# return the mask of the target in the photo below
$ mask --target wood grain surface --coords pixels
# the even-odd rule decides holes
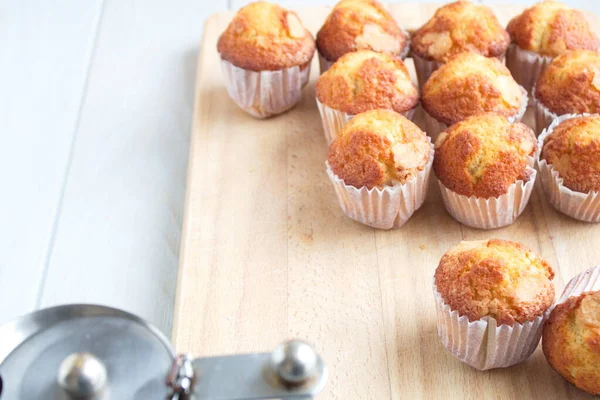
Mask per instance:
[[[268,351],[284,339],[295,337],[313,342],[328,364],[332,373],[322,399],[522,399],[581,399],[587,396],[563,380],[547,365],[540,348],[526,362],[511,368],[480,372],[457,361],[443,347],[436,333],[432,275],[443,252],[460,241],[497,237],[519,241],[541,253],[557,271],[555,282],[559,294],[568,278],[600,262],[600,225],[580,223],[557,212],[545,199],[539,183],[524,214],[512,226],[487,232],[461,226],[446,213],[434,178],[425,204],[402,229],[391,231],[378,231],[351,221],[342,214],[324,168],[327,148],[314,98],[314,83],[318,75],[318,64],[314,59],[311,84],[305,89],[301,102],[289,113],[267,120],[256,120],[244,113],[229,99],[221,76],[219,57],[215,49],[217,39],[233,14],[224,12],[208,19],[198,65],[186,204],[173,335],[177,349],[199,356],[254,351]],[[405,28],[414,29],[430,17],[439,5],[398,4],[390,7],[393,14]],[[299,9],[299,15],[312,32],[317,32],[328,12],[327,7]],[[495,11],[503,24],[521,10],[521,6],[496,6]],[[533,122],[529,111],[525,122]]]

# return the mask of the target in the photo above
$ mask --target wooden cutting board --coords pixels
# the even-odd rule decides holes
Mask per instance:
[[[330,381],[320,399],[526,399],[586,399],[586,395],[562,379],[546,362],[540,347],[528,361],[511,368],[480,372],[460,363],[444,349],[436,333],[436,313],[432,291],[432,276],[442,254],[460,241],[498,237],[519,241],[541,253],[556,269],[557,293],[573,275],[600,263],[600,225],[581,223],[559,213],[546,201],[539,183],[527,209],[514,225],[493,231],[476,230],[458,224],[446,212],[434,177],[426,203],[402,229],[381,232],[354,222],[343,215],[325,170],[326,144],[315,100],[314,83],[318,75],[318,59],[313,59],[311,81],[298,105],[286,114],[267,120],[256,120],[243,112],[227,97],[215,42],[234,14],[221,12],[207,19],[198,64],[186,205],[173,336],[178,351],[201,356],[239,352],[269,351],[286,338],[302,338],[313,343],[330,367]],[[414,30],[432,16],[438,5],[396,4],[389,8],[402,26]],[[298,9],[302,21],[315,34],[331,8]],[[521,11],[521,6],[498,5],[494,9],[502,24]],[[530,111],[525,122],[533,122]],[[417,121],[423,127],[420,112]]]

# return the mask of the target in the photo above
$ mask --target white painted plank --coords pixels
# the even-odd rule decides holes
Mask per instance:
[[[0,0],[0,91],[0,177],[4,190],[0,200],[0,324],[34,309],[37,295],[44,273],[47,251],[51,243],[51,237],[74,132],[101,10],[101,0],[58,0],[51,2],[31,0],[14,1]]]
[[[161,0],[124,2],[117,0],[106,0],[97,45],[65,193],[41,304],[47,306],[70,302],[94,302],[122,308],[147,319],[169,334],[171,329],[186,173],[197,52],[205,17],[225,4],[183,0],[169,2]]]

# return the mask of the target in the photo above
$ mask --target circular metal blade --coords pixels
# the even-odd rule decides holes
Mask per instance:
[[[42,399],[67,399],[57,382],[58,371],[62,362],[71,354],[81,352],[90,353],[103,363],[107,371],[107,387],[100,399],[165,399],[168,393],[165,380],[175,356],[168,340],[155,328],[136,316],[117,309],[93,305],[66,305],[47,309],[32,313],[0,327],[0,375],[1,387],[0,400],[11,399],[33,400]]]

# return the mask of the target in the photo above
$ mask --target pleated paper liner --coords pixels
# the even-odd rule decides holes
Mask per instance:
[[[310,63],[303,68],[296,66],[276,71],[253,71],[240,68],[227,61],[222,59],[221,64],[226,80],[227,90],[230,96],[238,106],[252,116],[259,118],[265,118],[282,113],[291,108],[301,99],[302,88],[308,83],[310,72]]]
[[[333,65],[335,61],[331,61],[327,60],[319,51],[318,56],[319,60],[320,74],[322,74],[328,70]]]
[[[600,266],[596,266],[581,273],[572,278],[565,287],[561,296],[557,303],[560,304],[566,301],[570,297],[578,296],[585,292],[596,291],[600,290]]]
[[[409,219],[422,205],[426,198],[434,151],[433,144],[430,143],[430,157],[426,167],[410,180],[403,184],[370,189],[363,187],[359,189],[347,184],[332,171],[328,163],[326,163],[327,173],[334,186],[340,206],[347,217],[366,225],[380,229],[387,229],[398,228],[405,224]]]
[[[576,192],[563,185],[563,180],[553,166],[549,164],[538,155],[537,162],[543,189],[550,203],[559,211],[575,219],[587,222],[600,222],[600,193],[593,191],[588,193]],[[554,119],[548,128],[544,130],[538,138],[538,148],[541,150],[546,139],[560,123],[568,119],[591,115],[589,114],[567,114]]]
[[[447,210],[455,220],[463,224],[474,228],[485,229],[494,229],[512,224],[522,213],[526,207],[529,201],[534,188],[537,172],[533,167],[534,163],[534,158],[530,157],[531,165],[527,167],[531,174],[528,182],[518,181],[511,185],[506,193],[496,198],[479,198],[475,196],[467,196],[458,194],[447,188],[438,180],[444,204]]]
[[[337,137],[339,133],[346,125],[353,115],[336,110],[325,105],[316,99],[317,104],[323,125],[324,135],[329,146]]]
[[[432,116],[425,110],[424,111],[425,124],[427,133],[431,138],[434,144],[440,133],[447,129],[449,126],[443,122],[439,121]],[[522,86],[521,89],[524,95],[522,103],[517,113],[514,115],[507,118],[510,123],[519,122],[523,117],[526,111],[528,103],[528,98],[526,90]]]
[[[339,136],[339,132],[344,128],[354,115],[345,113],[334,109],[327,106],[316,99],[317,104],[322,121],[324,133],[328,146]],[[416,107],[402,114],[411,121],[414,116]]]
[[[536,85],[534,84],[532,91],[531,97],[534,110],[535,128],[536,134],[539,136],[544,129],[548,128],[553,121],[559,116],[552,112],[541,102],[537,99],[535,95]]]
[[[417,55],[413,52],[411,55],[414,63],[419,86],[422,90],[424,84],[434,71],[438,69],[442,64],[436,61],[428,60]]]
[[[423,113],[425,125],[426,133],[431,139],[434,144],[436,142],[441,132],[445,131],[449,126],[444,123],[439,121],[433,117],[423,108]]]
[[[532,93],[536,82],[542,70],[552,61],[552,57],[542,56],[536,53],[522,49],[515,44],[511,44],[508,48],[506,54],[506,64],[515,80],[530,93]]]
[[[433,287],[437,313],[437,326],[438,334],[445,348],[461,361],[479,370],[508,367],[520,363],[529,357],[535,350],[541,338],[543,324],[549,315],[549,311],[533,320],[522,324],[518,323],[512,325],[497,325],[496,320],[489,317],[485,317],[479,320],[470,322],[466,316],[460,316],[458,312],[451,310],[450,306],[445,304],[434,283]]]

